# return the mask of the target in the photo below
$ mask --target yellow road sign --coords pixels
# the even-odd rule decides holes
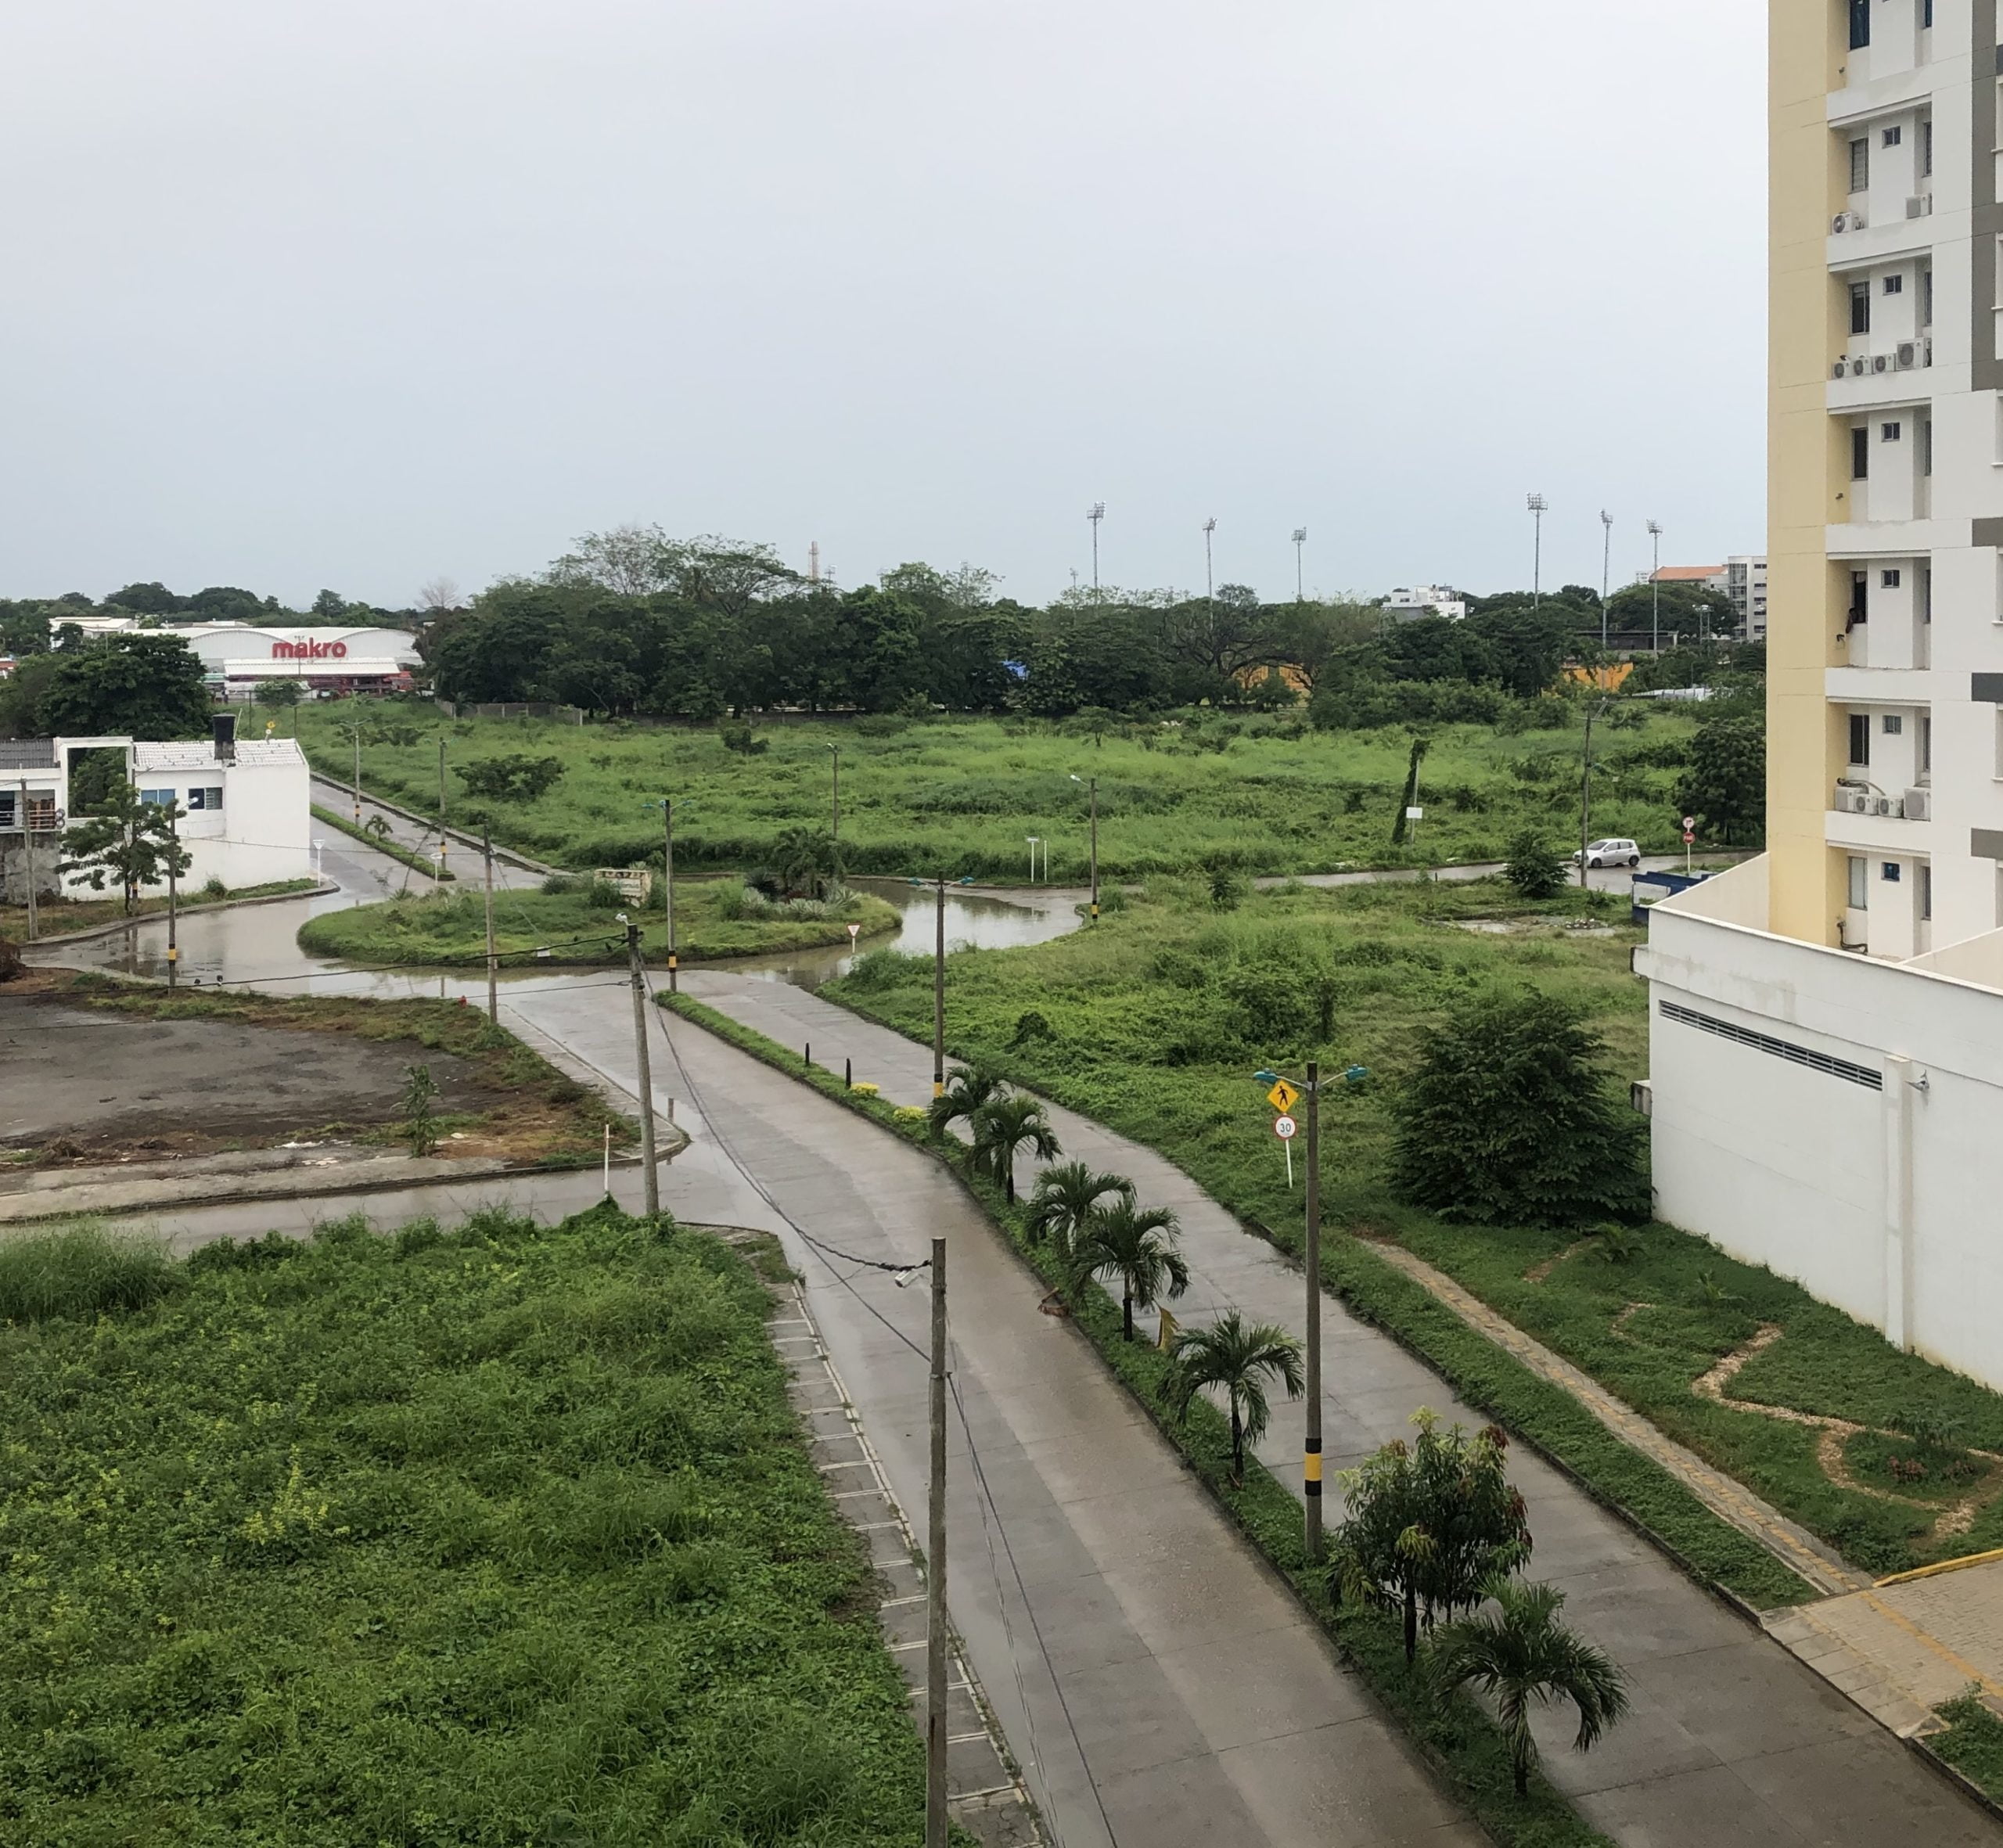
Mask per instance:
[[[1277,1081],[1268,1095],[1268,1101],[1275,1109],[1282,1114],[1290,1113],[1301,1095],[1298,1089],[1282,1078]]]

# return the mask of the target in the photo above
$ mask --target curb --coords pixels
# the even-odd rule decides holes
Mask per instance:
[[[336,883],[322,879],[317,885],[289,892],[178,906],[176,915],[183,917],[339,894],[342,889]],[[153,922],[164,922],[167,914],[164,910],[142,913],[112,922],[23,942],[17,946],[24,955],[51,947],[90,941]]]
[[[362,800],[426,829],[437,829],[437,820],[369,792],[364,786]],[[494,851],[496,860],[507,862],[521,870],[550,876],[566,870],[495,844]],[[442,831],[448,837],[476,851],[484,850],[482,840],[448,825]],[[353,785],[344,786],[313,769],[308,758],[310,779],[352,797]]]

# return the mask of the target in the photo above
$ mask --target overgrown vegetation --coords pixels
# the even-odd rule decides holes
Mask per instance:
[[[866,937],[893,931],[900,922],[896,908],[873,895],[848,892],[840,902],[799,901],[797,905],[756,900],[741,882],[678,880],[675,895],[678,954],[686,962],[849,943],[848,924],[857,923]],[[484,966],[485,901],[479,891],[430,892],[323,914],[308,920],[298,933],[301,947],[317,955],[376,965]],[[574,965],[624,963],[624,933],[615,915],[624,904],[613,887],[579,881],[539,891],[497,890],[494,897],[495,939],[501,955],[512,960]],[[642,945],[649,958],[665,958],[666,932],[657,880],[651,911],[629,912],[646,926]]]
[[[1534,703],[1545,729],[1503,722],[1433,726],[1416,791],[1426,814],[1411,847],[1393,848],[1412,742],[1403,726],[1331,733],[1311,729],[1300,718],[1191,709],[1145,721],[867,717],[851,723],[789,723],[770,730],[766,754],[746,757],[710,727],[451,719],[428,706],[398,707],[399,724],[346,702],[300,707],[299,735],[318,768],[340,779],[350,774],[351,723],[362,718],[365,786],[426,814],[435,811],[441,739],[451,763],[477,761],[502,751],[560,758],[563,778],[537,800],[453,802],[455,825],[491,825],[497,842],[574,868],[660,860],[660,822],[645,805],[674,790],[677,866],[748,872],[770,865],[789,830],[825,827],[831,811],[830,745],[841,748],[841,857],[847,872],[1026,879],[1029,834],[1048,843],[1049,879],[1081,884],[1088,870],[1088,791],[1073,773],[1098,778],[1102,872],[1108,881],[1191,869],[1243,875],[1331,870],[1343,866],[1498,859],[1527,825],[1560,840],[1577,835],[1583,729],[1572,702],[1553,697]],[[1631,727],[1608,733],[1595,767],[1594,825],[1662,852],[1680,843],[1678,790],[1695,724],[1681,713],[1636,706]]]
[[[436,880],[454,880],[458,876],[448,864],[441,873],[438,861],[432,855],[412,849],[383,830],[356,823],[351,818],[316,804],[310,806],[314,820]]]
[[[770,1298],[744,1261],[714,1240],[603,1209],[551,1230],[491,1213],[450,1234],[426,1222],[382,1240],[355,1222],[326,1227],[315,1242],[210,1246],[177,1272],[178,1289],[152,1307],[0,1327],[11,1408],[0,1526],[0,1833],[56,1848],[178,1848],[252,1842],[339,1848],[363,1842],[450,1848],[612,1842],[659,1848],[908,1848],[921,1829],[923,1764],[904,1685],[875,1624],[869,1566],[806,1453],[764,1325]]]
[[[1923,1744],[1998,1803],[2003,1803],[2003,1723],[1983,1703],[1978,1689],[1973,1688],[1937,1710],[1947,1729],[1926,1738]]]
[[[948,969],[951,1049],[1160,1151],[1243,1220],[1296,1251],[1303,1196],[1290,1191],[1255,1070],[1320,1057],[1325,1070],[1368,1066],[1368,1081],[1325,1098],[1325,1277],[1359,1311],[1421,1349],[1466,1397],[1545,1447],[1721,1583],[1759,1607],[1800,1598],[1800,1581],[1624,1446],[1556,1388],[1543,1386],[1372,1252],[1372,1239],[1396,1239],[1611,1389],[1678,1440],[1745,1483],[1873,1574],[2003,1544],[2003,1498],[1971,1484],[1967,1532],[1942,1531],[1937,1496],[1890,1499],[1839,1485],[1821,1467],[1819,1431],[1699,1395],[1694,1384],[1769,1325],[1783,1331],[1736,1374],[1731,1396],[1909,1435],[1915,1417],[1950,1419],[1963,1447],[2003,1452],[2003,1397],[1886,1343],[1879,1336],[1785,1280],[1667,1227],[1645,1226],[1621,1242],[1621,1262],[1597,1262],[1575,1230],[1518,1224],[1458,1226],[1395,1197],[1396,1102],[1419,1068],[1426,1034],[1499,994],[1532,990],[1568,1007],[1601,1041],[1616,1084],[1646,1073],[1645,993],[1627,971],[1634,933],[1624,924],[1601,936],[1566,929],[1564,922],[1606,915],[1592,895],[1570,890],[1540,908],[1494,883],[1275,890],[1221,917],[1196,881],[1155,880],[1146,897],[1088,931],[1027,949],[955,953]],[[822,992],[923,1041],[930,1033],[930,962],[882,955]],[[1486,913],[1530,928],[1501,936],[1454,927]],[[1018,1023],[1033,1009],[1048,1030],[1019,1039]]]

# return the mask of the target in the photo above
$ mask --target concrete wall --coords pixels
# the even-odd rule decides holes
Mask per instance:
[[[1767,1265],[1918,1353],[2003,1388],[2003,1217],[1989,1162],[2003,1118],[2003,992],[1926,967],[1897,965],[1775,936],[1730,917],[1757,911],[1749,889],[1764,883],[1766,863],[1756,861],[1652,910],[1649,942],[1636,963],[1650,987],[1654,1183],[1659,1215],[1739,1257]],[[1954,966],[1987,966],[1969,952]]]

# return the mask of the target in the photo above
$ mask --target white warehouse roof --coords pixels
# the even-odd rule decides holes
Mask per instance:
[[[228,767],[219,762],[211,741],[138,742],[132,746],[135,774],[217,769]],[[305,764],[304,755],[295,739],[240,739],[236,745],[235,765],[247,768],[266,768]]]

